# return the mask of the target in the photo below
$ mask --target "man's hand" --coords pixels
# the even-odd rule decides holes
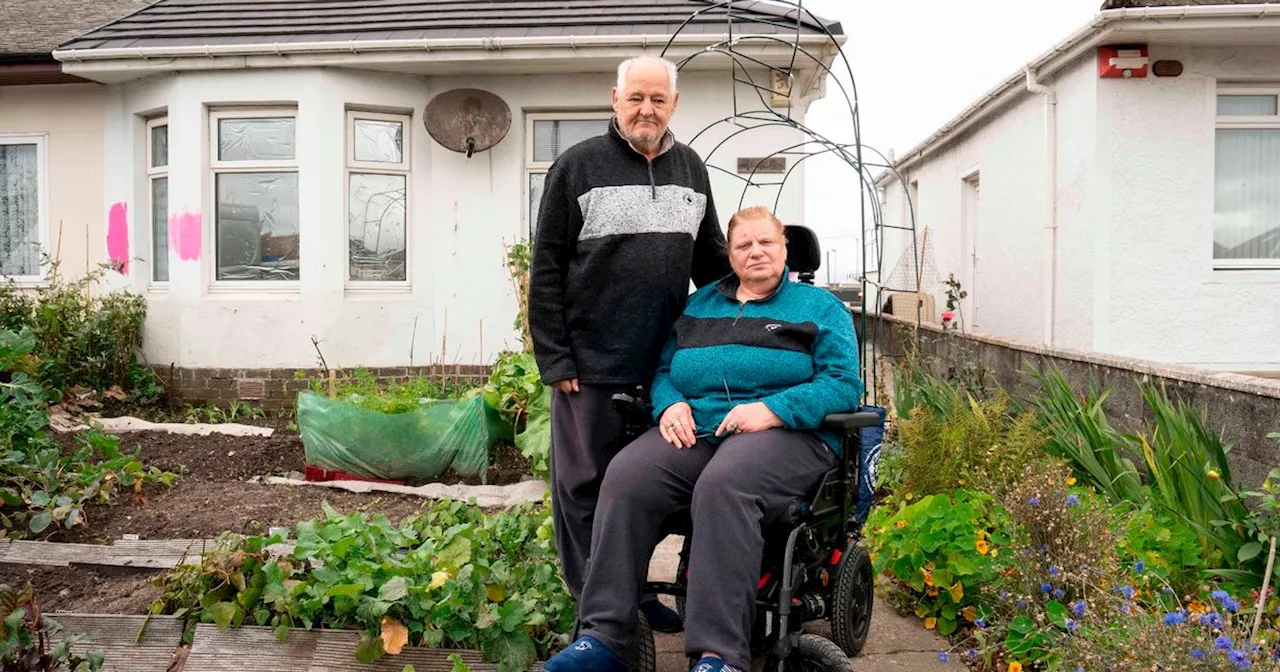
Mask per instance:
[[[731,434],[762,431],[783,426],[782,421],[762,402],[753,403],[735,406],[726,416],[716,431],[716,436],[721,436],[727,433]]]
[[[663,413],[659,422],[660,433],[667,442],[678,448],[690,448],[696,443],[695,434],[695,428],[690,405],[686,402],[681,401],[669,406]]]
[[[554,384],[555,387],[562,392],[567,394],[577,392],[579,392],[579,382],[577,378],[560,381]]]

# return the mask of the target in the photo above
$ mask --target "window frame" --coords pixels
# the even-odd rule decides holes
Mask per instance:
[[[162,178],[168,180],[171,162],[171,153],[166,145],[165,166],[152,166],[154,147],[153,129],[160,127],[169,127],[169,120],[167,114],[147,119],[145,126],[145,168],[147,187],[148,239],[151,244],[151,254],[156,256],[155,243],[155,213],[154,184],[156,180]],[[169,278],[165,280],[156,280],[156,259],[152,259],[150,266],[149,284],[154,289],[163,291],[169,287],[172,280],[172,264],[166,263]],[[168,256],[170,247],[167,237],[164,254]],[[164,221],[167,228],[169,219],[167,206]]]
[[[344,123],[344,150],[342,208],[343,218],[343,281],[346,289],[364,292],[401,292],[411,289],[413,278],[412,268],[413,264],[412,151],[413,117],[411,113],[399,113],[377,112],[359,108],[349,108],[346,112]],[[405,183],[405,280],[351,280],[350,235],[350,211],[351,177],[353,173],[403,176]],[[356,120],[391,121],[401,123],[403,127],[402,148],[402,161],[398,164],[357,161],[355,157],[355,124]]]
[[[535,161],[535,140],[534,129],[536,121],[595,120],[609,121],[615,114],[614,110],[601,108],[596,110],[552,111],[526,112],[525,117],[525,132],[524,165],[522,185],[522,207],[521,220],[523,224],[519,233],[519,241],[531,242],[534,223],[530,218],[532,208],[530,183],[533,175],[540,174],[545,175],[553,162]]]
[[[1214,130],[1228,130],[1269,129],[1280,130],[1280,84],[1275,85],[1233,85],[1216,87],[1213,98]],[[1245,95],[1276,96],[1277,115],[1222,115],[1218,113],[1218,104],[1220,96]],[[1210,259],[1214,271],[1280,271],[1280,258],[1268,259],[1264,258],[1252,259],[1221,259],[1212,256],[1212,242],[1216,233],[1216,221],[1210,226]],[[1214,196],[1215,211],[1216,213],[1216,189]],[[1215,180],[1216,178],[1216,159],[1215,161]]]
[[[0,145],[36,145],[37,181],[37,238],[41,249],[50,253],[49,207],[50,203],[48,187],[48,133],[0,133]],[[13,282],[21,286],[38,286],[47,282],[48,265],[42,259],[39,263],[36,275],[8,275],[0,274],[0,282]]]
[[[235,293],[245,291],[257,293],[299,293],[301,286],[301,268],[304,260],[301,253],[302,221],[299,222],[299,280],[231,280],[219,279],[217,204],[217,176],[222,174],[274,172],[297,174],[299,183],[299,209],[301,202],[301,172],[298,157],[299,139],[297,134],[299,111],[297,105],[285,104],[242,107],[210,107],[207,112],[207,157],[205,174],[206,192],[205,244],[203,248],[210,252],[201,256],[209,259],[209,275],[208,288],[211,293]],[[218,158],[220,120],[225,119],[245,119],[250,118],[290,118],[294,120],[294,157],[289,160],[251,161],[223,161]]]

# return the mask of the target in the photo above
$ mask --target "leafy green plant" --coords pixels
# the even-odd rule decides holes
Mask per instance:
[[[528,314],[529,273],[531,268],[533,253],[533,242],[518,242],[507,248],[505,263],[511,276],[513,287],[517,301],[517,314],[514,320],[514,327],[522,344],[522,353],[533,353],[533,344],[529,329]]]
[[[73,654],[70,647],[87,639],[79,633],[54,641],[63,629],[58,622],[43,615],[31,584],[18,588],[0,584],[0,655],[0,668],[7,672],[53,672],[57,670],[72,672],[97,672],[102,669],[105,657],[102,651],[94,651],[83,657]]]
[[[1179,516],[1149,502],[1139,504],[1122,503],[1115,506],[1111,518],[1113,522],[1112,533],[1119,543],[1118,551],[1122,564],[1133,566],[1141,563],[1151,577],[1170,586],[1179,594],[1186,594],[1195,590],[1204,577],[1209,564],[1204,556],[1200,536]]]
[[[1045,372],[1033,369],[1026,371],[1040,386],[1041,394],[1034,397],[1033,405],[1048,434],[1047,451],[1068,461],[1077,475],[1114,502],[1127,501],[1142,502],[1141,479],[1132,459],[1125,454],[1127,442],[1122,434],[1110,426],[1102,406],[1110,392],[1098,390],[1092,383],[1082,397],[1077,396],[1060,370],[1056,366]]]
[[[964,404],[949,405],[949,415],[927,412],[919,408],[898,422],[898,430],[905,447],[906,476],[903,486],[906,494],[917,496],[946,492],[957,486],[977,488],[1000,498],[1028,465],[1041,458],[1045,439],[1033,416],[1016,413],[1006,392],[998,391],[990,399],[981,402],[968,396]]]
[[[94,429],[76,436],[77,449],[66,454],[47,432],[46,391],[20,367],[28,366],[35,343],[31,328],[25,328],[17,333],[0,329],[0,382],[0,406],[0,500],[5,505],[0,517],[6,536],[17,537],[44,533],[57,523],[67,529],[87,523],[83,509],[90,503],[108,504],[114,501],[118,489],[131,490],[136,496],[145,484],[157,482],[169,487],[178,476],[153,468],[146,468],[140,458],[140,451],[128,456],[119,450],[117,438]]]
[[[410,377],[403,380],[381,381],[366,368],[360,367],[349,373],[343,372],[335,375],[334,396],[360,407],[385,413],[402,413],[418,409],[424,400],[454,399],[463,397],[474,392],[475,387],[460,379],[426,377]],[[308,383],[311,391],[317,394],[327,396],[329,392],[329,380],[324,378],[311,378]]]
[[[1010,532],[1008,519],[994,498],[984,493],[961,489],[948,494],[929,495],[892,513],[888,507],[876,507],[867,522],[874,570],[891,578],[895,587],[916,615],[925,620],[926,628],[936,628],[942,635],[951,635],[963,623],[974,623],[985,616],[979,597],[982,586],[995,580],[997,569],[994,559],[1008,541]]]
[[[164,392],[152,370],[138,364],[137,355],[141,346],[146,307],[145,297],[128,291],[95,292],[95,287],[111,267],[105,264],[72,281],[63,280],[58,269],[59,263],[45,256],[49,268],[47,284],[34,290],[21,289],[15,284],[0,285],[0,327],[17,333],[28,327],[34,334],[39,365],[32,377],[57,396],[74,386],[103,391],[115,386],[134,394],[136,401],[152,401]]]
[[[549,478],[550,466],[550,388],[542,383],[534,357],[531,353],[506,351],[498,356],[484,390],[486,403],[510,417],[516,446],[529,461],[533,475],[543,478]]]
[[[366,663],[399,653],[404,645],[479,649],[504,672],[529,669],[531,662],[564,642],[575,618],[571,598],[560,580],[548,506],[523,505],[494,515],[460,502],[430,503],[425,512],[394,525],[384,516],[341,515],[325,503],[323,518],[297,524],[295,550],[289,557],[272,557],[265,551],[269,545],[286,540],[287,530],[273,530],[271,537],[225,537],[217,550],[205,556],[202,565],[178,568],[159,581],[164,593],[151,608],[152,613],[180,614],[194,622],[214,623],[223,628],[249,624],[273,627],[282,639],[294,626],[357,629],[363,633],[356,660]]]

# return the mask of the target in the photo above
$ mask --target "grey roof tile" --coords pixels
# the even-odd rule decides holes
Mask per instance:
[[[48,54],[59,44],[146,6],[150,0],[0,0],[0,54]]]
[[[206,45],[252,42],[378,40],[390,34],[399,39],[437,39],[455,37],[513,37],[527,35],[594,35],[669,34],[688,20],[683,30],[688,33],[722,33],[726,28],[729,13],[723,5],[705,0],[161,0],[143,10],[63,43],[62,48],[102,48],[106,40],[136,40],[136,47],[165,44]],[[795,8],[758,0],[744,0],[733,5],[737,31],[775,34],[786,30],[750,20],[779,21]],[[819,24],[807,22],[805,32],[821,32]],[[830,32],[843,34],[838,23],[827,22]],[[58,3],[78,0],[44,0]]]

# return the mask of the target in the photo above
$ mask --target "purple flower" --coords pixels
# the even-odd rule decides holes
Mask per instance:
[[[1077,622],[1072,619],[1068,619],[1066,626],[1069,632],[1073,634],[1079,631],[1079,626]]]
[[[1237,669],[1249,669],[1252,663],[1249,659],[1248,654],[1243,651],[1235,649],[1232,649],[1228,655],[1230,661]]]
[[[1051,566],[1048,571],[1050,575],[1054,575],[1055,576],[1059,574],[1060,570],[1055,566]]]
[[[1220,635],[1215,640],[1215,648],[1226,650],[1232,648],[1232,639],[1224,635]]]
[[[1138,560],[1135,565],[1135,569],[1138,573],[1142,573],[1145,569],[1145,565],[1142,560]]]
[[[949,654],[945,651],[941,651],[938,655],[939,660],[944,663],[949,662]]]
[[[1018,599],[1015,604],[1019,608],[1025,608],[1030,605],[1026,600]]]
[[[1127,602],[1121,605],[1121,612],[1127,615],[1131,613],[1131,604]]]
[[[981,629],[987,627],[987,622],[983,619],[978,619],[975,623],[976,626]]]
[[[1118,589],[1126,599],[1132,599],[1134,595],[1134,588],[1128,584],[1123,586]]]
[[[1052,594],[1055,599],[1063,599],[1065,596],[1065,590],[1061,588],[1058,588],[1053,590]]]
[[[966,653],[967,658],[978,658],[979,652],[975,649],[969,649]]]
[[[1226,600],[1230,598],[1229,594],[1224,590],[1219,589],[1212,591],[1211,596],[1214,601],[1221,603]]]
[[[1065,502],[1067,507],[1073,507],[1079,504],[1079,498],[1074,494],[1069,494]]]
[[[1198,660],[1202,660],[1206,657],[1206,653],[1202,649],[1198,648],[1193,648],[1190,653],[1192,658]]]
[[[1223,618],[1217,613],[1215,612],[1201,615],[1199,619],[1201,625],[1210,626],[1216,628],[1221,628],[1223,625]]]
[[[1029,504],[1034,507],[1035,506],[1039,506],[1040,502],[1040,497],[1034,496],[1029,499]]]
[[[1235,613],[1239,611],[1241,607],[1240,602],[1232,598],[1229,597],[1223,601],[1223,605],[1226,610],[1231,613]]]
[[[1181,624],[1185,622],[1185,617],[1182,613],[1176,612],[1166,613],[1164,617],[1164,624],[1168,626]]]
[[[1072,609],[1073,613],[1076,617],[1080,617],[1084,615],[1087,607],[1086,603],[1082,600],[1079,600],[1072,604]]]

